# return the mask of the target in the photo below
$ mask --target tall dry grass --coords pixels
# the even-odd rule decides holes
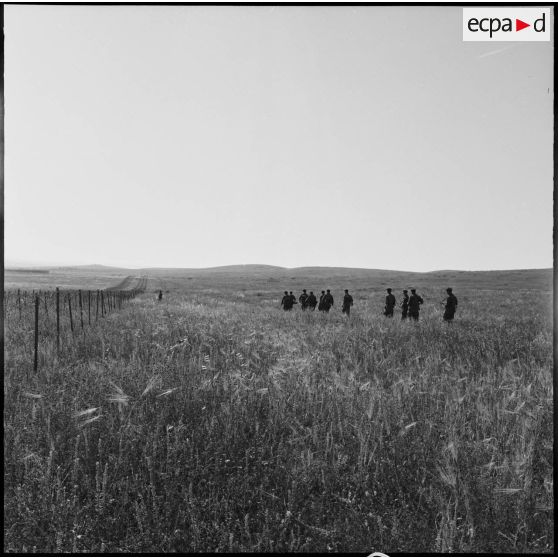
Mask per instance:
[[[428,304],[419,324],[384,319],[374,300],[358,300],[351,320],[345,320],[336,306],[332,315],[280,311],[267,297],[221,296],[217,293],[171,294],[160,304],[145,295],[82,334],[65,332],[62,355],[57,356],[52,331],[42,337],[39,375],[32,375],[32,325],[7,312],[6,325],[4,440],[5,506],[5,552],[372,552],[553,553],[552,469],[552,327],[548,307],[537,292],[525,291],[493,308],[494,293],[484,291],[461,298],[455,325],[443,324],[439,307]]]

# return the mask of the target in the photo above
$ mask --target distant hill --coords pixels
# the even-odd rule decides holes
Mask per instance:
[[[262,264],[246,264],[244,265],[234,265],[220,266],[205,268],[144,268],[133,271],[139,273],[164,273],[186,275],[225,273],[243,275],[256,275],[285,272],[289,268]]]
[[[10,273],[24,273],[46,274],[50,273],[50,270],[46,269],[36,268],[8,268],[4,271]]]
[[[177,268],[173,269],[151,268],[130,271],[131,274],[145,274],[161,278],[168,277],[176,280],[189,279],[205,280],[209,279],[229,281],[240,280],[295,281],[298,285],[311,284],[316,281],[324,281],[345,282],[348,286],[355,283],[388,286],[393,285],[394,288],[415,286],[420,289],[434,283],[458,288],[499,289],[533,289],[552,290],[553,276],[553,269],[474,271],[445,270],[426,272],[416,272],[378,269],[331,267],[309,267],[287,268],[268,265],[252,264],[248,265],[236,265],[207,268]]]
[[[275,289],[324,288],[341,289],[382,290],[388,287],[398,289],[415,287],[420,290],[433,287],[443,289],[450,286],[456,289],[499,290],[535,290],[553,292],[553,269],[474,271],[443,270],[428,272],[415,272],[377,269],[311,266],[294,268],[257,264],[218,266],[210,268],[153,268],[133,269],[94,264],[75,266],[57,267],[45,266],[39,269],[17,267],[13,270],[5,269],[4,288],[53,288],[57,286],[68,288],[108,288],[128,276],[135,277],[145,274],[154,281],[153,288],[213,288],[218,289],[235,288],[242,289],[248,287],[258,290]]]
[[[130,271],[129,269],[121,267],[110,266],[98,264],[89,264],[85,265],[65,266],[55,266],[50,269],[67,270],[95,271]]]

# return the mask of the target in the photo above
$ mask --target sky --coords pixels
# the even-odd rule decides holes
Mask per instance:
[[[552,266],[553,188],[553,33],[551,42],[462,42],[462,8],[450,6],[76,6],[7,5],[5,9],[5,262],[52,264],[99,264],[133,267],[202,267],[252,263],[285,266],[338,266],[416,271],[543,268]]]

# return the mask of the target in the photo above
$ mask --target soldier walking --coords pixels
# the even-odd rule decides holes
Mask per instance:
[[[384,315],[391,318],[393,317],[394,309],[396,302],[395,296],[392,294],[392,290],[391,288],[387,288],[387,293],[388,293],[385,300],[385,304]]]
[[[292,303],[292,299],[288,292],[284,290],[284,295],[281,302],[281,305],[285,311],[289,311],[292,310],[293,305]]]
[[[297,301],[295,296],[291,290],[289,293],[289,295],[291,299],[291,308],[295,305],[293,304],[297,304]]]
[[[457,298],[453,293],[451,288],[447,288],[446,291],[448,295],[446,302],[444,315],[443,316],[443,320],[450,323],[454,318],[458,302]]]
[[[409,317],[416,321],[420,320],[419,319],[420,307],[424,301],[420,295],[416,294],[416,289],[411,289],[411,295],[409,301]]]
[[[347,289],[344,290],[345,294],[343,300],[342,313],[346,314],[349,318],[350,314],[350,310],[353,303],[353,298],[349,293]]]
[[[401,319],[404,320],[407,318],[409,302],[408,290],[403,290],[403,299],[401,303],[402,312]]]
[[[329,289],[327,289],[327,291],[323,299],[323,310],[327,313],[334,304],[334,300],[332,295],[331,294]]]
[[[299,298],[299,301],[301,305],[301,309],[304,310],[306,310],[307,306],[308,294],[306,293],[306,289],[303,289],[303,291]]]
[[[317,304],[317,300],[315,295],[314,295],[313,291],[310,291],[310,293],[307,298],[306,303],[307,307],[313,311],[315,310]]]
[[[321,293],[318,305],[318,310],[320,311],[324,311],[324,303],[325,291],[322,290]]]

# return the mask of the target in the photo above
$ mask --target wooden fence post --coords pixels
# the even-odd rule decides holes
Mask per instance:
[[[19,316],[20,321],[21,319],[21,300],[20,289],[18,289],[18,302]]]
[[[38,349],[39,319],[39,303],[40,299],[38,294],[35,299],[35,317],[34,340],[34,371],[36,374],[38,367]]]
[[[73,319],[71,305],[71,294],[69,293],[67,298],[68,298],[69,313],[71,330],[73,334],[74,329],[73,324]]]
[[[44,302],[45,312],[47,319],[49,318],[48,311],[48,305],[47,300],[48,296],[46,292],[45,291],[44,298]]]
[[[91,292],[92,291],[88,290],[88,324],[91,325]]]
[[[81,289],[77,292],[79,292],[79,299],[80,317],[81,327],[82,331],[84,329],[83,318],[82,296],[82,292]]]
[[[57,353],[59,353],[60,347],[60,294],[58,286],[56,289],[56,316],[57,338]]]
[[[104,293],[105,292],[101,291],[101,314],[103,317],[105,312],[104,299]]]
[[[95,320],[97,323],[99,311],[99,290],[97,290],[96,295],[96,313]]]

